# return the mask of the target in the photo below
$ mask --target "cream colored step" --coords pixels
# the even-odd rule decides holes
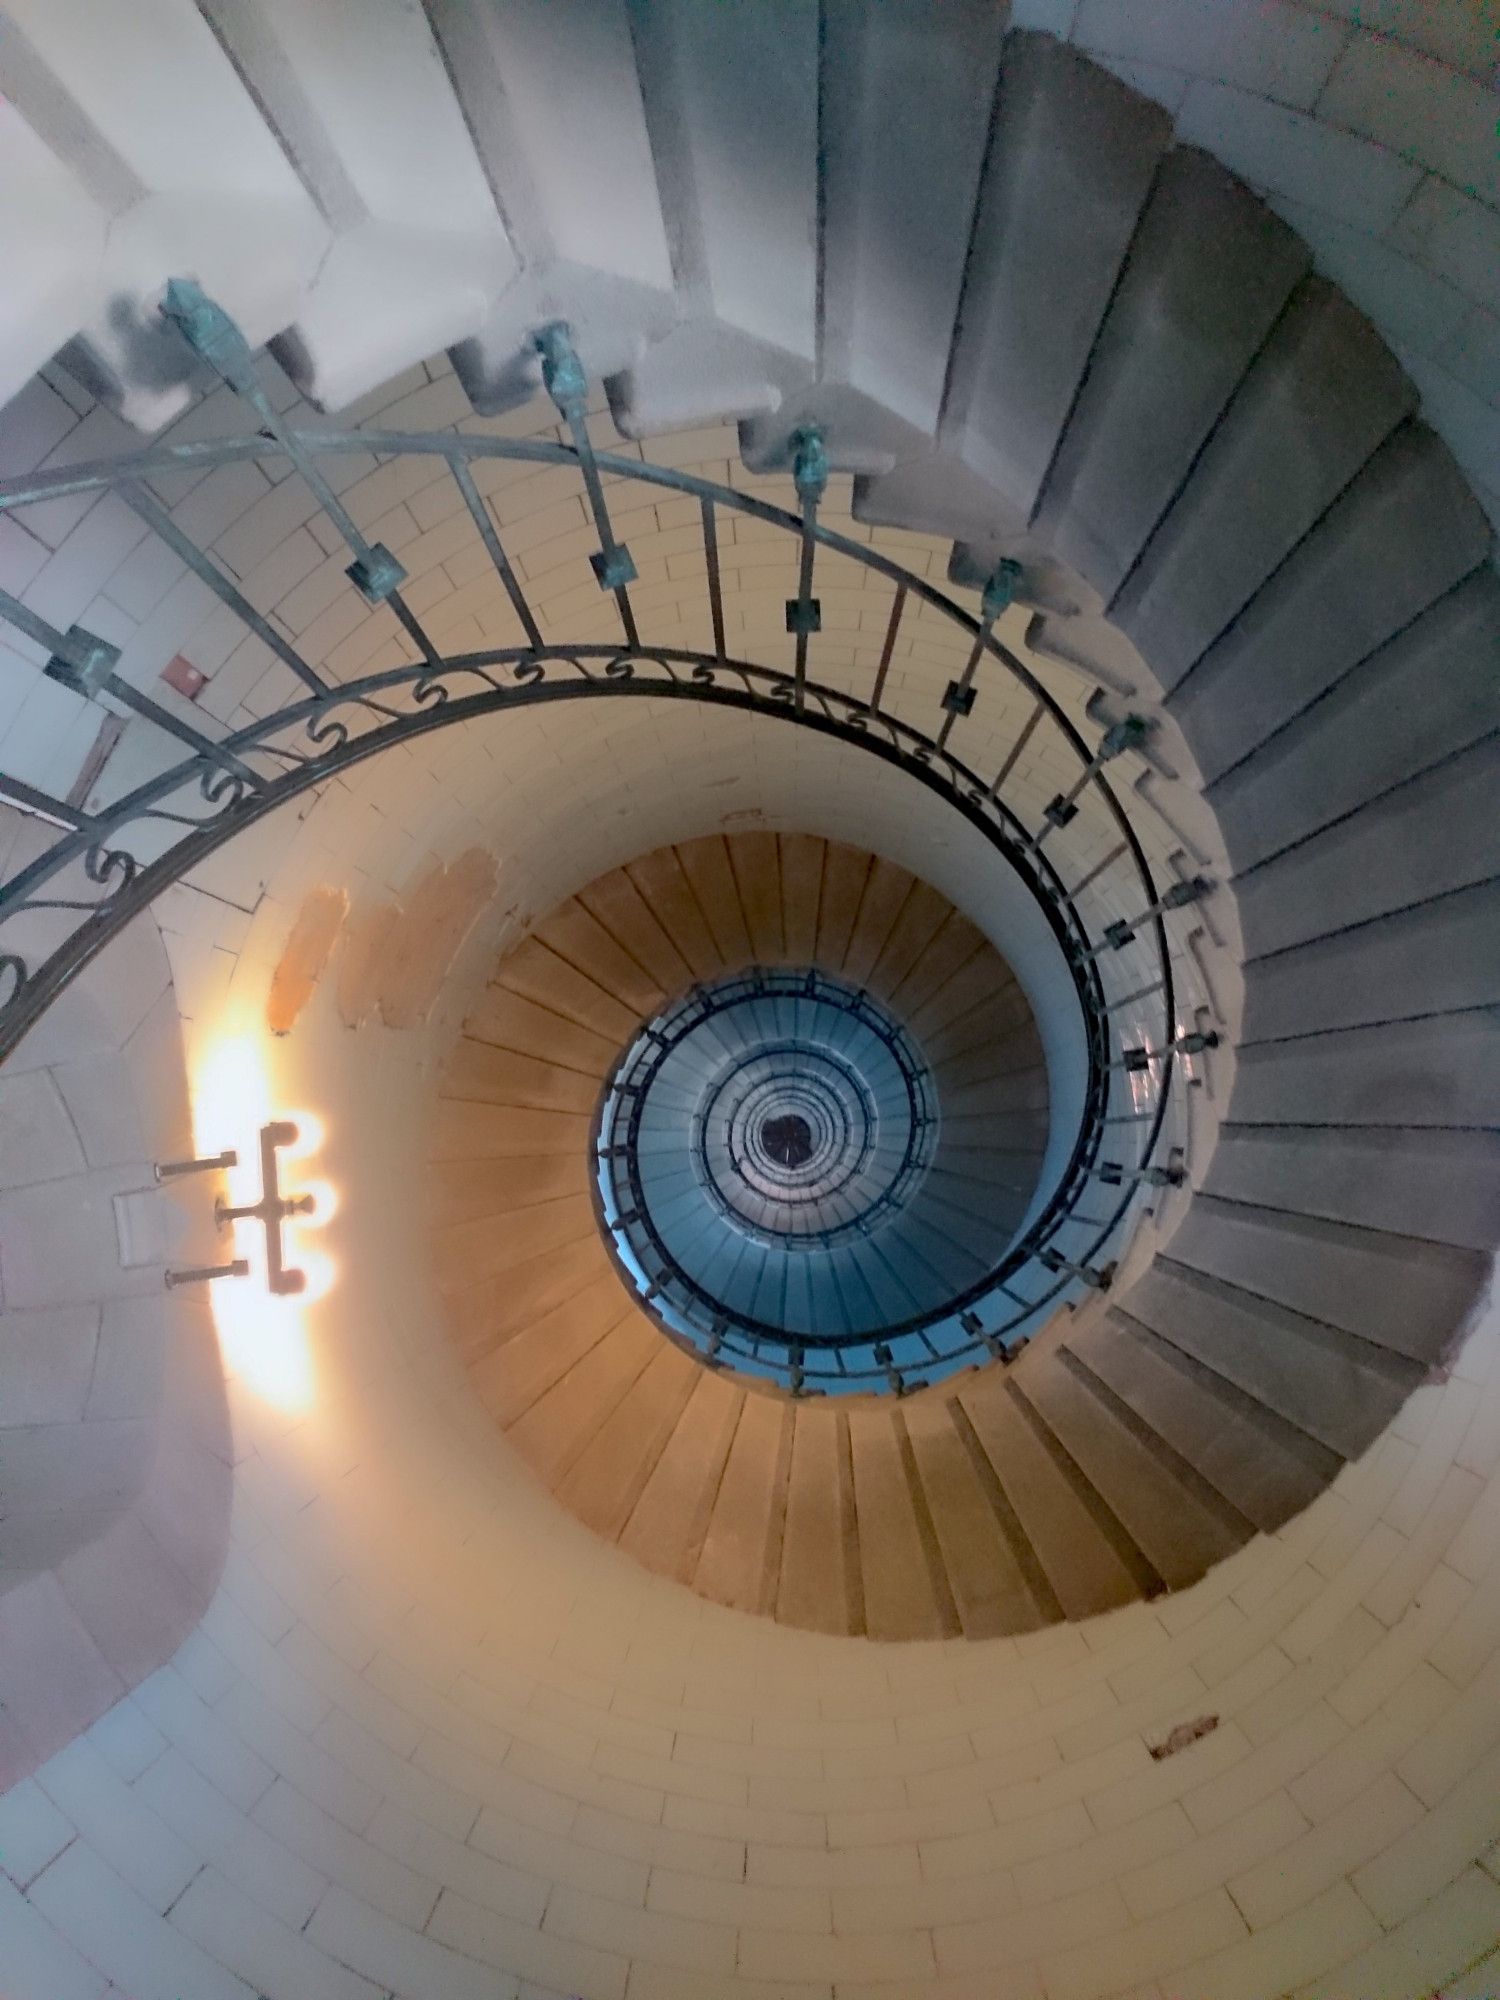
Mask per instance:
[[[1248,1539],[1249,1524],[1206,1490],[1194,1491],[1120,1412],[1100,1396],[1095,1385],[1062,1352],[1037,1353],[1018,1388],[1052,1434],[1071,1465],[1167,1587],[1183,1588]]]
[[[694,1390],[701,1371],[689,1356],[660,1338],[643,1372],[623,1395],[557,1488],[558,1500],[587,1525],[607,1539],[618,1540]]]
[[[720,1483],[747,1396],[746,1390],[730,1380],[701,1369],[695,1388],[672,1435],[653,1468],[620,1536],[621,1546],[650,1569],[687,1584],[696,1573]]]
[[[829,1402],[808,1402],[796,1406],[775,1614],[780,1622],[835,1635],[865,1631],[865,1616],[848,1415]]]

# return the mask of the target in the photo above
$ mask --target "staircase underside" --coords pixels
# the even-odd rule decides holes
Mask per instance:
[[[1186,1585],[1245,1540],[1298,1512],[1376,1434],[1443,1353],[1485,1279],[1483,1254],[1214,1191],[1216,1174],[1148,1274],[1103,1310],[1070,1313],[1021,1356],[903,1398],[857,1396],[801,1401],[702,1365],[647,1318],[604,1247],[592,1192],[591,1131],[603,1083],[623,1043],[677,991],[749,963],[811,963],[867,984],[908,1026],[934,1060],[940,1087],[965,1078],[961,1112],[980,1132],[1030,1106],[1035,1161],[1045,1140],[1046,1079],[1034,1025],[1002,960],[942,898],[894,865],[808,836],[733,834],[657,851],[593,883],[504,955],[445,1070],[430,1168],[435,1261],[459,1351],[492,1418],[565,1507],[646,1565],[722,1603],[816,1630],[893,1639],[1019,1632]]]
[[[942,10],[942,32],[910,37],[899,8],[828,8],[827,89],[819,91],[814,8],[768,48],[762,12],[691,5],[583,13],[600,28],[599,61],[625,64],[596,135],[566,125],[580,96],[556,44],[530,92],[504,90],[537,56],[506,9],[407,11],[423,117],[381,134],[392,159],[423,156],[440,183],[449,166],[446,289],[389,286],[383,251],[421,227],[370,204],[381,148],[354,144],[346,173],[377,226],[349,230],[321,270],[321,223],[280,283],[251,284],[231,238],[166,232],[177,269],[194,266],[306,390],[336,406],[417,353],[451,346],[459,380],[423,378],[450,423],[520,399],[535,379],[529,340],[566,294],[586,365],[609,380],[612,410],[635,434],[726,414],[740,417],[743,456],[755,469],[786,464],[789,433],[804,420],[826,429],[835,466],[856,473],[856,512],[950,540],[955,576],[975,582],[1006,554],[1026,565],[1035,643],[1101,677],[1181,745],[1173,803],[1224,838],[1243,949],[1235,1092],[1188,1217],[1148,1275],[986,1387],[1042,1451],[1039,1476],[1146,1590],[1196,1573],[1228,1539],[1281,1521],[1387,1423],[1411,1387],[1444,1359],[1481,1293],[1500,1229],[1500,582],[1485,516],[1376,329],[1312,269],[1306,247],[1218,163],[1188,146],[1156,105],[1048,36],[1002,36],[993,8],[959,3]],[[306,9],[178,11],[287,201],[267,200],[288,256],[298,247],[281,223],[347,190],[327,151],[335,69],[298,33]],[[618,140],[604,199],[572,201],[529,168],[510,207],[543,249],[526,261],[504,235],[493,188],[508,181],[503,129],[471,114],[488,93],[516,106],[529,140],[556,114],[554,164],[587,136]],[[136,347],[159,359],[154,327],[90,322],[71,359],[103,391],[148,423],[172,414],[192,383],[125,368]],[[138,179],[96,148],[86,164],[119,213],[162,220]],[[36,360],[88,317],[68,287],[23,274],[54,334]],[[28,96],[67,132],[71,107],[51,90],[43,9]],[[743,78],[777,76],[778,89],[713,94],[727,45]],[[884,106],[920,117],[920,143],[897,145]],[[614,257],[610,272],[567,293],[589,256]]]

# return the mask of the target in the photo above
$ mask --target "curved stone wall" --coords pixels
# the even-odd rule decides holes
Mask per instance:
[[[212,1599],[228,1543],[232,1449],[216,1344],[202,1295],[162,1296],[162,1267],[215,1255],[204,1212],[213,1190],[180,1205],[155,1183],[153,1163],[192,1154],[192,1129],[176,995],[161,935],[147,916],[113,943],[0,1073],[0,1787],[12,1784],[68,1742],[175,1652]]]
[[[361,1193],[338,1219],[344,1282],[307,1316],[311,1396],[279,1405],[242,1364],[232,1382],[236,1511],[213,1604],[171,1663],[0,1800],[0,1968],[18,1991],[97,2000],[106,1987],[150,1999],[314,1992],[833,2000],[1456,1995],[1494,1985],[1500,1931],[1500,1361],[1493,1312],[1456,1343],[1493,1246],[1493,658],[1496,606],[1484,520],[1414,412],[1417,387],[1226,177],[1183,153],[1155,176],[1167,122],[1043,51],[1030,111],[1046,123],[1073,91],[1120,113],[1128,200],[1080,205],[1113,231],[1109,258],[1059,255],[1052,210],[996,205],[1036,222],[1051,274],[1078,274],[1090,297],[1052,304],[1032,348],[1076,362],[1057,407],[1087,414],[1041,520],[1091,553],[1146,663],[1097,620],[1026,628],[1083,666],[1079,708],[1168,689],[1159,763],[1138,773],[1154,856],[1245,878],[1177,940],[1198,995],[1240,1027],[1239,909],[1255,961],[1237,1093],[1195,1226],[1145,1320],[1085,1330],[1066,1371],[1111,1369],[1111,1418],[1097,1464],[1132,1461],[1146,1403],[1170,1426],[1203,1394],[1245,1418],[1284,1387],[1279,1354],[1317,1359],[1321,1463],[1350,1462],[1193,1587],[1050,1632],[880,1647],[750,1621],[648,1576],[565,1516],[496,1440],[451,1355],[408,1249],[433,1065],[469,978],[534,913],[633,852],[720,826],[734,808],[912,854],[964,904],[965,862],[900,787],[876,792],[837,755],[655,711],[527,719],[498,749],[479,729],[442,755],[393,759],[255,834],[198,872],[172,945],[180,1009],[204,1035],[242,1004],[258,1019],[296,909],[313,886],[405,891],[479,838],[502,862],[496,905],[426,1027],[349,1031],[320,990],[269,1058],[279,1090],[328,1112],[337,1166]],[[19,375],[82,324],[109,366],[133,348],[136,320],[100,316],[121,278],[200,261],[256,336],[285,325],[314,269],[327,280],[283,354],[333,401],[444,342],[494,336],[459,356],[501,401],[538,292],[497,265],[493,203],[420,16],[358,68],[362,90],[414,89],[434,121],[367,126],[341,112],[354,66],[307,62],[300,9],[214,9],[217,41],[196,13],[169,8],[173,49],[236,106],[231,187],[180,194],[203,152],[163,146],[160,62],[146,88],[117,87],[128,63],[160,52],[95,22],[78,68],[8,40],[6,84],[65,150],[80,107],[131,107],[82,152],[83,196],[34,130],[8,129],[38,202],[21,215]],[[636,372],[637,425],[736,409],[807,388],[812,355],[856,447],[844,463],[880,476],[898,448],[917,469],[896,520],[919,518],[984,554],[989,500],[953,476],[978,443],[1016,445],[1009,474],[1050,474],[1056,438],[1023,437],[975,393],[996,382],[1025,405],[1030,380],[949,353],[986,137],[973,67],[959,66],[966,110],[950,122],[912,89],[894,100],[922,121],[914,146],[868,110],[894,46],[836,9],[862,88],[849,96],[827,211],[849,256],[817,284],[811,62],[775,118],[758,116],[724,156],[690,6],[659,10],[671,58],[609,96],[598,198],[546,206],[557,181],[520,175],[534,240],[586,264],[627,242],[632,269],[579,287],[577,303],[596,368],[640,359],[616,343],[621,298],[670,305],[653,146],[691,283],[747,307],[768,337],[748,370],[699,323]],[[1223,150],[1250,127],[1274,137],[1254,179],[1303,174],[1308,207],[1356,203],[1354,239],[1323,231],[1378,281],[1385,248],[1460,281],[1362,292],[1479,481],[1493,430],[1483,369],[1491,156],[1476,171],[1454,135],[1492,139],[1457,15],[1150,9]],[[202,713],[278,699],[265,659],[160,562],[137,553],[135,523],[64,497],[7,524],[6,574],[53,619],[84,619],[152,683],[182,646],[210,676]],[[300,493],[259,471],[172,491],[195,530],[317,659],[348,672],[387,659],[377,619],[347,618],[342,562]],[[1173,460],[1116,458],[1127,333],[1157,324],[1172,354],[1223,294],[1177,290],[1172,244],[1234,245],[1237,233],[1186,226],[1207,212],[1253,215],[1236,294],[1262,303],[1178,404]],[[477,643],[503,611],[446,498],[398,465],[360,467],[359,516],[403,556],[443,644]],[[98,717],[41,676],[34,649],[1,654],[10,700],[7,769],[66,792],[96,745]],[[492,498],[529,581],[574,617],[600,616],[583,514],[520,476]],[[129,441],[70,377],[51,367],[18,408],[14,464],[85,457]],[[596,73],[508,16],[522,118],[579,77],[629,75],[624,15],[584,9]],[[939,278],[892,313],[873,219],[917,214]],[[350,223],[333,255],[238,74],[278,87],[273,115]],[[769,257],[723,258],[744,237],[744,163],[796,159]],[[395,424],[476,421],[445,361],[376,397]],[[1152,61],[1107,31],[1124,10],[1034,1],[1030,23],[1072,30],[1116,63]],[[653,509],[647,586],[702,620],[702,577],[674,575],[670,537],[683,524]],[[771,651],[784,617],[742,548],[732,616]],[[460,226],[431,252],[405,203],[451,168]],[[1182,225],[1109,290],[1149,186]],[[440,8],[460,83],[502,72],[461,8]],[[1324,72],[1283,62],[1277,30],[1337,20]],[[929,700],[954,661],[920,629],[897,662]],[[51,1691],[24,1642],[0,1652],[6,1726],[27,1688]],[[853,592],[831,671],[875,656]],[[1220,786],[1230,849],[1173,771]],[[743,478],[729,427],[679,445]],[[989,8],[955,8],[959,31],[999,62]],[[278,257],[218,261],[251,218]],[[35,9],[37,40],[69,43],[76,9]],[[979,726],[1010,740],[1025,715],[983,704]],[[1045,768],[1017,772],[1034,813],[1055,789]],[[527,129],[544,166],[578,133]],[[1235,1293],[1260,1287],[1253,1337],[1234,1318]],[[1247,522],[1239,498],[1273,491],[1286,507]],[[1200,1333],[1207,1345],[1167,1371],[1160,1349]],[[220,397],[191,410],[185,432],[226,420]],[[152,757],[137,730],[110,784]],[[751,428],[758,463],[777,453],[775,425]]]
[[[650,1576],[566,1515],[503,1448],[443,1343],[408,1240],[432,1074],[455,1014],[418,1031],[345,1027],[326,981],[271,1056],[283,1096],[324,1110],[334,1174],[359,1161],[361,1197],[335,1220],[342,1284],[307,1316],[316,1400],[279,1410],[243,1372],[231,1381],[237,1461],[233,1544],[216,1600],[179,1656],[0,1804],[6,1973],[21,1992],[246,1995],[494,1995],[823,2000],[1128,1994],[1429,1996],[1486,1955],[1500,1930],[1496,1707],[1500,1585],[1491,1547],[1500,1472],[1500,1326],[1491,1315],[1374,1448],[1305,1513],[1171,1598],[1022,1638],[875,1647],[754,1621]],[[272,876],[228,990],[261,1005],[305,888],[377,826],[432,837],[435,788],[396,765],[318,806]],[[565,862],[540,835],[542,724],[513,736],[514,786],[483,761],[488,838],[513,863],[500,889],[540,907],[611,860],[600,845]],[[645,846],[716,809],[712,744],[676,709],[651,746],[698,774],[666,824],[623,769],[616,800],[636,802],[613,836]],[[450,1011],[481,979],[503,931],[491,931],[460,969]],[[404,839],[374,863],[392,891],[410,864]],[[741,767],[759,739],[747,724],[728,757]]]

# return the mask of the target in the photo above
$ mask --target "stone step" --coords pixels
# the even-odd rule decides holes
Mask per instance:
[[[626,866],[625,872],[696,981],[711,978],[724,969],[724,963],[675,848],[662,847]]]
[[[1500,1135],[1491,1132],[1364,1127],[1244,1126],[1230,1121],[1223,1126],[1205,1186],[1225,1199],[1359,1225],[1492,1253],[1496,1207],[1500,1202]]]
[[[1484,1259],[1470,1251],[1340,1223],[1222,1201],[1201,1190],[1169,1244],[1170,1260],[1204,1275],[1234,1285],[1419,1362],[1438,1360],[1482,1294],[1487,1275]]]
[[[902,1017],[908,1019],[969,961],[987,949],[987,940],[971,921],[955,909],[902,980],[890,992],[890,1004]]]
[[[746,462],[757,469],[789,463],[788,436],[809,420],[825,426],[835,464],[850,470],[876,470],[935,435],[944,394],[946,362],[964,279],[976,190],[985,153],[1004,30],[1004,13],[985,0],[896,0],[872,9],[859,0],[830,0],[820,11],[818,167],[820,176],[817,376],[788,394],[773,414],[749,419],[740,432]],[[940,120],[929,115],[937,102],[946,107]]]
[[[619,1539],[623,1549],[655,1571],[685,1583],[694,1577],[728,1456],[747,1396],[745,1389],[726,1378],[701,1370],[690,1400],[639,1496]]]
[[[553,951],[538,935],[522,939],[506,956],[503,965],[497,969],[496,985],[563,1016],[620,1048],[640,1022],[633,1008],[617,999],[613,993]]]
[[[569,1067],[464,1037],[450,1056],[444,1072],[444,1089],[451,1096],[492,1105],[590,1116],[599,1098],[599,1079]]]
[[[1058,1452],[1030,1404],[1016,1391],[1009,1372],[990,1369],[962,1389],[956,1403],[992,1470],[1017,1527],[1021,1548],[1031,1550],[1036,1566],[1030,1578],[1033,1595],[1056,1606],[1056,1614],[1079,1619],[1122,1605],[1141,1594],[1144,1575],[1138,1552],[1121,1548],[1118,1524],[1102,1522],[1096,1505],[1091,1510],[1076,1467]]]
[[[518,993],[496,985],[487,988],[465,1021],[464,1034],[470,1040],[578,1071],[588,1077],[603,1078],[619,1052],[612,1040]]]
[[[692,1581],[697,1592],[733,1609],[766,1613],[774,1604],[792,1440],[792,1404],[751,1392],[744,1397],[712,1504]]]
[[[433,1161],[429,1168],[430,1213],[453,1223],[506,1215],[566,1196],[587,1193],[591,1179],[586,1153],[581,1150],[561,1155],[521,1155],[503,1159]]]
[[[1334,288],[1314,277],[1303,282],[1242,383],[1177,498],[1112,604],[1112,615],[1139,650],[1165,692],[1171,692],[1320,518],[1392,430],[1414,407],[1415,391],[1376,333]]]
[[[1235,1119],[1244,1126],[1288,1124],[1421,1127],[1500,1126],[1500,1008],[1491,1008],[1240,1046],[1236,1053]]]
[[[776,1616],[780,1622],[835,1635],[862,1633],[865,1628],[848,1416],[828,1402],[806,1402],[795,1407],[780,1570],[777,1581]]]
[[[1265,1408],[1124,1313],[1112,1310],[1103,1320],[1069,1338],[1068,1348],[1211,1486],[1260,1531],[1270,1533],[1317,1496],[1339,1465],[1338,1458],[1274,1417]]]
[[[1008,38],[948,371],[937,449],[856,486],[855,516],[971,539],[1024,531],[1051,463],[1171,129],[1165,114],[1049,36],[1017,31]]]
[[[1244,1540],[1244,1523],[1235,1526],[1201,1493],[1190,1491],[1175,1468],[1096,1390],[1097,1379],[1059,1352],[1036,1356],[1036,1364],[1016,1379],[1020,1390],[1077,1469],[1125,1531],[1157,1577],[1170,1588],[1185,1587]]]
[[[1494,1004],[1500,997],[1500,882],[1490,881],[1253,961],[1245,969],[1244,1037],[1263,1040]]]
[[[1500,815],[1493,808],[1500,791],[1500,735],[1496,734],[1391,790],[1306,841],[1284,850],[1235,884],[1246,952],[1266,956],[1315,939],[1338,925],[1365,923],[1394,911],[1411,908],[1500,875]]]
[[[578,898],[581,906],[666,996],[674,995],[692,983],[693,972],[650,905],[623,868],[596,879]]]
[[[700,1374],[692,1359],[670,1344],[658,1340],[647,1366],[618,1401],[557,1486],[557,1499],[589,1527],[611,1541],[617,1540],[679,1422]]]
[[[594,1344],[507,1429],[506,1436],[542,1481],[555,1488],[578,1460],[661,1350],[661,1338],[655,1327],[639,1312],[631,1311]]]
[[[602,1274],[614,1275],[614,1268],[595,1230],[560,1251],[543,1251],[501,1275],[472,1284],[459,1284],[439,1270],[439,1284],[449,1310],[459,1354],[466,1357],[495,1346],[561,1307]]]
[[[1082,573],[1105,601],[1111,600],[1180,486],[1311,259],[1307,247],[1242,184],[1205,154],[1183,147],[1165,158],[1137,230],[1044,489],[1035,525],[1057,555]]]
[[[1488,560],[1493,544],[1492,529],[1447,449],[1423,423],[1401,424],[1173,692],[1167,706],[1186,734],[1205,781],[1213,781],[1246,757]]]
[[[1240,1287],[1195,1273],[1169,1256],[1159,1258],[1122,1303],[1124,1309],[1162,1338],[1345,1459],[1357,1456],[1378,1434],[1421,1375],[1418,1367],[1387,1364],[1382,1350]]]
[[[1207,791],[1238,874],[1459,750],[1500,729],[1500,575],[1482,569],[1425,613]],[[1400,729],[1389,726],[1394,715],[1403,717]]]
[[[575,899],[560,906],[536,926],[533,935],[553,953],[639,1018],[649,1017],[663,1006],[666,996],[661,986],[646,972],[579,900]]]
[[[714,941],[716,951],[725,971],[739,970],[753,961],[753,948],[745,924],[729,853],[722,836],[713,835],[680,845],[677,851],[682,868]]]
[[[541,1311],[527,1324],[494,1341],[472,1365],[473,1378],[487,1409],[502,1429],[517,1420],[595,1346],[626,1319],[633,1309],[612,1268],[607,1266],[565,1300]]]
[[[1006,1528],[1011,1517],[1002,1500],[997,1512],[997,1485],[986,1460],[970,1451],[964,1426],[955,1421],[954,1406],[937,1398],[917,1398],[903,1405],[897,1419],[904,1429],[921,1501],[929,1518],[963,1635],[977,1639],[1029,1631],[1046,1622]]]
[[[873,1639],[937,1638],[957,1635],[962,1626],[923,1495],[915,1478],[910,1444],[896,1414],[890,1409],[860,1403],[849,1411],[849,1426],[866,1632]]]

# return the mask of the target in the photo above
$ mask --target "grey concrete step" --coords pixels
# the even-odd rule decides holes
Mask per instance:
[[[1175,687],[1234,619],[1415,403],[1415,391],[1373,328],[1334,288],[1314,277],[1303,283],[1253,365],[1179,495],[1113,603],[1112,612],[1166,691]]]
[[[1114,594],[1176,493],[1295,285],[1311,269],[1311,252],[1247,188],[1201,151],[1183,148],[1166,157],[1140,223],[1043,492],[1035,525],[1108,601]]]
[[[1244,1525],[1236,1527],[1186,1487],[1180,1476],[1095,1387],[1097,1380],[1059,1352],[1038,1357],[1038,1364],[1017,1385],[1089,1485],[1116,1518],[1157,1575],[1172,1589],[1186,1586],[1245,1539]]]
[[[1017,1112],[1045,1112],[1050,1097],[1045,1069],[1030,1068],[1007,1076],[989,1078],[967,1083],[958,1083],[949,1078],[940,1079],[940,1095],[945,1112],[956,1117],[970,1114],[989,1115],[1009,1126],[1010,1114]]]
[[[1122,1311],[1112,1311],[1091,1327],[1069,1338],[1068,1347],[1203,1477],[1258,1529],[1272,1531],[1319,1493],[1340,1464],[1338,1457],[1305,1436]]]
[[[784,0],[774,9],[706,9],[696,0],[652,0],[652,4],[598,11],[601,23],[614,11],[628,33],[678,299],[689,308],[672,331],[634,355],[629,369],[607,384],[616,421],[632,437],[774,409],[788,384],[805,382],[817,354],[818,8],[815,0]],[[544,14],[537,17],[542,34],[555,38],[559,27]],[[568,94],[586,107],[592,95],[573,88]],[[467,12],[462,0],[448,0],[447,12]]]
[[[1185,733],[1206,782],[1221,776],[1488,559],[1494,542],[1490,525],[1447,449],[1424,424],[1402,424],[1173,693],[1168,706]]]
[[[1423,1127],[1484,1126],[1500,1128],[1500,1007],[1239,1046],[1232,1114],[1239,1124],[1308,1124]]]
[[[948,1209],[976,1217],[985,1223],[993,1238],[1010,1236],[1017,1229],[1029,1203],[1030,1190],[1021,1185],[1027,1176],[1014,1166],[1008,1168],[1002,1155],[987,1175],[982,1156],[973,1156],[972,1165],[967,1157],[961,1171],[952,1171],[935,1162],[926,1177],[934,1199]],[[1030,1170],[1031,1189],[1035,1187],[1037,1160]]]
[[[1017,1031],[1027,1032],[1031,1026],[1029,1005],[1018,987],[995,995],[980,962],[959,973],[912,1018],[912,1028],[930,1064],[936,1069],[959,1056],[989,1045],[1008,1042]]]
[[[1236,881],[1236,892],[1247,954],[1271,953],[1315,938],[1337,923],[1361,923],[1393,910],[1406,908],[1500,874],[1500,737],[1499,733],[1407,782]]]
[[[893,0],[874,8],[859,0],[824,0],[819,23],[818,379],[788,395],[775,411],[744,423],[740,441],[747,464],[764,469],[789,463],[789,434],[805,421],[823,424],[834,464],[852,471],[878,470],[931,440],[940,420],[948,350],[964,276],[974,201],[985,152],[1004,29],[1004,12],[986,0]]]
[[[1500,1237],[1500,1136],[1493,1133],[1333,1127],[1253,1127],[1225,1124],[1204,1187],[1226,1199],[1339,1220],[1492,1253]]]
[[[1134,1599],[1154,1583],[1154,1575],[1125,1533],[1062,1450],[1007,1371],[988,1370],[967,1381],[958,1402],[995,1474],[1026,1546],[1034,1552],[1039,1578],[1038,1596],[1050,1595],[1060,1612],[1071,1618],[1085,1617]]]
[[[987,1081],[992,1078],[1010,1080],[1045,1073],[1045,1063],[1035,1031],[1019,1030],[1007,1038],[950,1056],[940,1065],[933,1065],[933,1072],[940,1089]]]
[[[1200,1190],[1168,1247],[1171,1260],[1210,1277],[1245,1288],[1286,1307],[1428,1364],[1438,1359],[1482,1294],[1487,1278],[1487,1260],[1475,1252],[1335,1222],[1218,1200]]]
[[[1352,1338],[1348,1333],[1278,1305],[1256,1293],[1200,1275],[1168,1258],[1160,1258],[1119,1304],[1157,1334],[1344,1458],[1356,1457],[1380,1431],[1420,1377],[1416,1366],[1380,1366],[1381,1351]]]
[[[957,536],[997,528],[1020,531],[1033,511],[1171,128],[1165,114],[1049,36],[1016,31],[1006,41],[989,154],[985,165],[952,347],[937,452],[863,484],[858,502],[862,518],[900,518]]]
[[[970,1148],[954,1143],[946,1146],[933,1163],[929,1173],[943,1175],[949,1179],[971,1181],[994,1197],[1011,1197],[1025,1205],[1035,1191],[1039,1155],[1030,1147],[1008,1152],[989,1143]]]
[[[1251,962],[1245,968],[1244,1038],[1253,1041],[1489,1005],[1500,999],[1500,881],[1493,880]]]
[[[1242,872],[1460,749],[1500,728],[1500,575],[1482,569],[1431,608],[1208,790],[1237,872]]]
[[[1050,1120],[1045,1112],[1010,1111],[998,1119],[992,1112],[974,1112],[960,1108],[945,1115],[943,1122],[943,1152],[963,1152],[966,1157],[977,1152],[1012,1153],[1016,1158],[1037,1157],[1045,1150]]]

